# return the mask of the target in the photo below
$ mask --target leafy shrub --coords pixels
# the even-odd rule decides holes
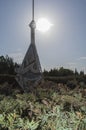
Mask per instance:
[[[77,84],[77,82],[73,80],[74,81],[68,81],[67,83],[67,87],[71,89],[72,89],[76,88]]]
[[[9,130],[22,130],[20,129],[27,130],[27,129],[30,130],[28,129],[32,130],[36,130],[37,129],[39,125],[39,120],[38,122],[34,121],[35,120],[30,121],[27,119],[20,118],[17,114],[16,116],[16,113],[11,113],[7,115],[7,118],[6,115],[3,114],[3,116],[1,113],[0,118],[0,130],[6,130],[4,129]]]
[[[9,96],[4,95],[0,95],[0,130],[85,130],[86,128],[86,106],[85,101],[86,103],[86,98],[82,96],[82,92],[83,88],[76,89],[72,90],[68,89],[67,92],[63,84],[58,88],[58,85],[49,81],[46,82],[46,83],[38,85],[38,86],[33,88],[33,92],[25,93],[16,93],[15,88],[14,90],[14,94],[8,95]],[[58,90],[59,88],[60,93],[59,94]]]

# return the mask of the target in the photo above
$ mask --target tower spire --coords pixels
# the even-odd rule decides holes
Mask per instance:
[[[16,79],[21,87],[25,90],[25,89],[27,90],[30,84],[31,87],[30,83],[33,84],[34,87],[34,82],[37,82],[42,79],[42,72],[40,63],[36,47],[35,42],[35,32],[36,24],[34,18],[34,0],[32,0],[32,20],[30,24],[29,24],[31,31],[31,42],[29,47],[23,60],[22,65],[15,71],[17,72]]]
[[[34,20],[34,0],[32,0],[32,20]]]
[[[34,18],[34,0],[32,0],[32,20],[30,24],[29,25],[31,29],[31,43],[35,44],[35,32],[36,24]]]

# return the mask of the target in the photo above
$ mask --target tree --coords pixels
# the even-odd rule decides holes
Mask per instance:
[[[66,69],[62,67],[59,69],[59,76],[69,76],[74,75],[74,72],[72,70]]]
[[[84,71],[80,71],[80,75],[83,76],[84,76]]]
[[[43,71],[44,76],[48,76],[49,75],[48,71],[44,69],[44,73]]]
[[[0,56],[0,74],[15,74],[15,64],[17,63],[14,63],[12,58],[8,57],[8,55],[4,56]]]
[[[75,75],[79,75],[79,74],[76,68],[75,69]]]

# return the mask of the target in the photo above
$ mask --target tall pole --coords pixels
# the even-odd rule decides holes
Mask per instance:
[[[34,0],[32,0],[32,20],[34,20]]]

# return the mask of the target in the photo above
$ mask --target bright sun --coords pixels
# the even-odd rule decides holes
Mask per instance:
[[[45,18],[39,18],[36,24],[37,30],[38,30],[42,32],[46,32],[50,29],[53,24],[52,24]]]

